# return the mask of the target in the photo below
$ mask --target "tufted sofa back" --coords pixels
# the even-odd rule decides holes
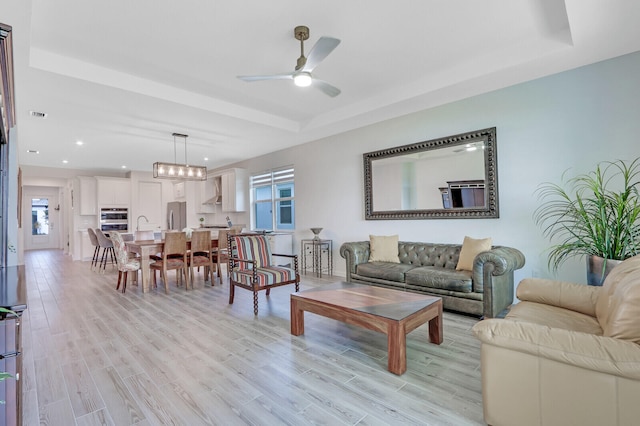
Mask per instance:
[[[436,266],[451,269],[455,269],[458,262],[460,251],[463,245],[453,244],[440,244],[409,242],[405,242],[399,241],[398,246],[400,263],[418,266]]]

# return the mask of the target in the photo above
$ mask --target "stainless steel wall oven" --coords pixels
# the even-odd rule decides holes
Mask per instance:
[[[126,232],[128,229],[128,208],[101,208],[100,228],[103,232],[114,231]]]

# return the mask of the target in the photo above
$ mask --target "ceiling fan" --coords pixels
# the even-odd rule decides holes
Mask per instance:
[[[331,97],[335,97],[341,93],[340,89],[322,80],[320,80],[312,76],[312,70],[333,51],[340,43],[339,39],[328,37],[321,37],[312,48],[307,57],[304,56],[304,40],[309,39],[309,28],[305,26],[297,26],[294,30],[294,35],[297,40],[300,40],[301,50],[301,55],[297,60],[297,64],[293,72],[280,74],[270,75],[238,76],[239,79],[248,82],[267,80],[292,79],[297,86],[303,87],[312,85]]]

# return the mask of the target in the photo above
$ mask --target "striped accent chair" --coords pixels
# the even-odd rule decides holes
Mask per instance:
[[[252,291],[254,304],[254,314],[258,315],[258,291],[265,290],[268,297],[271,288],[289,284],[295,284],[295,292],[299,290],[300,277],[298,271],[298,259],[297,255],[272,254],[268,239],[263,235],[230,235],[228,237],[228,245],[231,249],[229,259],[230,283],[229,304],[233,304],[234,298],[234,291],[236,286]],[[293,267],[273,265],[272,256],[292,258]]]

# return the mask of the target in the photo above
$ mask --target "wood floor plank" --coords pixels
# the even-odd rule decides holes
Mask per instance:
[[[31,335],[32,339],[30,342],[29,347],[31,347],[34,359],[37,359],[46,357],[50,354],[55,352],[54,340],[47,328],[41,328],[32,331]],[[27,336],[23,336],[23,340],[25,340]]]
[[[295,375],[288,375],[287,373],[275,372],[267,367],[249,365],[238,359],[230,360],[226,363],[231,369],[241,374],[252,383],[255,390],[261,394],[258,399],[264,396],[274,404],[284,407],[288,407],[288,411],[293,412],[301,412],[314,402],[309,396],[296,390],[292,385]],[[267,400],[263,399],[261,404],[265,404]]]
[[[165,384],[173,381],[177,379],[177,374],[169,363],[166,362],[166,355],[162,352],[147,352],[145,345],[137,345],[128,349],[137,360],[149,378],[159,385]]]
[[[104,403],[95,385],[88,368],[83,361],[76,361],[62,365],[62,370],[68,393],[74,412],[77,417],[82,416],[100,409],[104,408]]]
[[[111,418],[108,411],[105,408],[100,410],[96,411],[80,417],[76,418],[77,426],[118,426]]]
[[[137,360],[135,355],[128,350],[126,344],[119,339],[112,339],[102,343],[101,348],[107,355],[112,365],[118,373],[120,377],[124,378],[141,373],[144,371],[141,365]]]
[[[221,398],[231,406],[240,405],[261,395],[260,391],[250,382],[244,370],[235,370],[229,367],[234,364],[235,358],[227,360],[224,364],[205,362],[203,366],[201,383],[223,397]],[[190,370],[191,374],[195,374],[195,366],[191,364],[185,364],[186,369]],[[229,403],[232,401],[239,401],[236,403]]]
[[[301,413],[293,411],[287,406],[280,405],[275,401],[271,400],[266,394],[249,402],[242,407],[241,417],[249,424],[284,425],[289,425],[294,426],[308,424],[307,420]]]
[[[34,390],[25,391],[23,388],[22,399],[22,405],[23,403],[22,412],[23,416],[22,420],[24,425],[38,425],[40,420],[39,418],[40,412],[38,407],[37,392],[34,388]]]
[[[211,425],[240,426],[248,424],[239,415],[239,410],[235,409],[224,401],[218,394],[217,392],[203,392],[194,394],[194,398],[198,404],[205,407],[206,414],[211,418]]]
[[[43,407],[64,399],[68,404],[69,402],[64,383],[64,379],[60,367],[54,357],[47,357],[34,360],[35,371],[36,375],[37,385],[38,406]]]
[[[75,417],[69,399],[60,399],[58,401],[39,407],[39,424],[43,426],[52,426],[71,425],[75,424]],[[29,415],[25,417],[33,417]]]
[[[92,338],[82,338],[77,340],[77,345],[81,348],[81,352],[84,360],[90,370],[99,369],[112,365],[111,361],[101,346]]]
[[[172,403],[180,413],[181,417],[185,420],[186,424],[194,426],[200,425],[204,426],[213,424],[214,420],[211,415],[208,405],[208,401],[197,397],[197,392],[192,392],[184,388],[178,381],[159,387],[164,394]]]
[[[96,383],[99,388],[106,407],[110,417],[116,425],[127,425],[136,424],[145,419],[144,413],[118,373],[114,367],[108,367],[100,370],[94,370],[92,373]]]
[[[172,425],[178,426],[187,424],[184,419],[177,411],[170,402],[146,374],[141,374],[125,379],[126,384],[145,413],[145,415],[153,424]]]
[[[444,344],[432,345],[428,339],[428,327],[422,325],[407,336],[407,372],[400,376],[387,372],[387,340],[385,335],[312,314],[305,314],[305,335],[293,337],[290,332],[290,287],[274,288],[269,296],[259,293],[259,314],[254,317],[252,292],[237,288],[234,305],[228,305],[229,281],[213,286],[200,282],[190,291],[177,287],[171,279],[169,295],[164,293],[164,285],[143,294],[140,287],[129,285],[125,294],[114,290],[118,272],[110,267],[103,273],[91,271],[88,262],[75,262],[56,249],[25,252],[28,306],[23,318],[23,415],[27,425],[119,425],[152,426],[169,424],[184,425],[278,425],[282,424],[375,425],[392,424],[483,425],[479,361],[480,345],[470,332],[476,318],[444,312]],[[302,277],[301,290],[341,280],[335,277],[317,278],[311,274]]]

